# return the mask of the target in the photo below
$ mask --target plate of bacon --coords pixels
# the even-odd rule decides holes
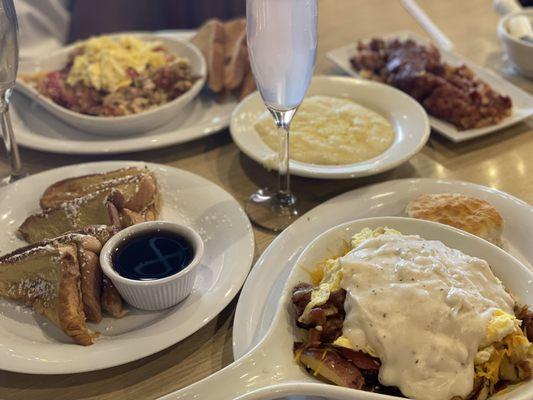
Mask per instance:
[[[330,60],[348,74],[389,84],[407,93],[419,101],[429,114],[431,127],[454,142],[460,142],[489,134],[518,123],[533,115],[533,97],[488,69],[478,66],[459,54],[443,50],[415,33],[408,31],[401,31],[380,37],[363,40],[330,51],[327,55]]]

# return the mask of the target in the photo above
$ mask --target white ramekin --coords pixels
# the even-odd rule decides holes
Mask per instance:
[[[533,78],[533,44],[523,40],[520,40],[510,35],[508,31],[508,24],[511,19],[521,15],[525,16],[531,20],[533,19],[533,9],[529,9],[509,14],[501,18],[498,25],[497,32],[509,59],[516,69],[523,75],[530,78]]]
[[[152,221],[133,225],[115,234],[103,247],[100,254],[100,261],[103,272],[113,283],[126,302],[137,308],[145,310],[158,310],[170,307],[178,303],[187,297],[193,288],[197,268],[203,256],[204,250],[204,244],[199,234],[190,227],[166,221]],[[133,235],[143,232],[156,232],[162,230],[173,232],[187,239],[193,247],[194,257],[190,264],[178,273],[165,278],[148,281],[131,280],[120,275],[114,270],[112,263],[112,256],[113,252],[121,242],[126,240]]]

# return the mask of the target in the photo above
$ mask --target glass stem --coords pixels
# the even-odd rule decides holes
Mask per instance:
[[[274,117],[277,128],[278,134],[278,192],[277,194],[281,203],[288,206],[294,203],[294,199],[291,193],[290,186],[289,143],[289,135],[290,123],[296,111],[297,108],[283,111],[270,109],[270,111]]]
[[[11,93],[6,92],[0,102],[0,123],[2,132],[2,136],[7,154],[11,165],[11,174],[16,175],[20,174],[22,169],[21,161],[10,118],[9,111],[9,94]]]
[[[279,179],[278,190],[281,196],[285,195],[290,194],[290,185],[289,162],[289,126],[282,124],[277,125],[279,146],[278,151],[278,177]]]

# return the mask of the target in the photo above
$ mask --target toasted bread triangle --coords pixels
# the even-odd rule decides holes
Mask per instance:
[[[224,52],[225,34],[223,25],[218,19],[214,19],[207,22],[200,28],[195,36],[190,41],[197,46],[206,59],[208,72],[208,78],[207,83],[209,88],[216,93],[221,92],[224,86]]]
[[[59,236],[67,232],[84,228],[93,225],[114,225],[120,228],[128,226],[129,219],[124,216],[122,211],[126,209],[131,211],[143,219],[156,219],[159,211],[159,192],[156,179],[153,174],[146,170],[142,172],[119,177],[115,176],[118,171],[114,171],[104,174],[83,176],[62,181],[49,187],[43,197],[45,204],[54,204],[54,208],[46,209],[27,218],[19,228],[19,233],[26,241],[33,243]]]
[[[87,346],[93,343],[98,334],[90,331],[86,326],[80,286],[80,271],[77,256],[77,246],[73,244],[64,244],[55,242],[50,244],[30,246],[16,251],[0,258],[0,295],[9,299],[20,301],[32,307],[60,328],[78,344]]]

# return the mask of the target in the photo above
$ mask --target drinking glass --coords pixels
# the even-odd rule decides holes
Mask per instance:
[[[0,186],[10,183],[25,175],[22,171],[20,158],[9,114],[9,102],[15,83],[18,67],[18,40],[17,36],[18,26],[13,0],[0,0],[0,122],[3,142],[5,146],[11,167],[10,175],[0,181]]]
[[[296,201],[290,189],[289,148],[289,130],[291,121],[304,97],[310,82],[316,58],[317,36],[317,0],[247,0],[247,37],[249,54],[252,69],[258,89],[267,108],[273,117],[279,133],[278,165],[279,183],[278,190],[260,189],[250,196],[246,206],[246,210],[250,218],[258,225],[273,231],[281,231],[299,216]]]

